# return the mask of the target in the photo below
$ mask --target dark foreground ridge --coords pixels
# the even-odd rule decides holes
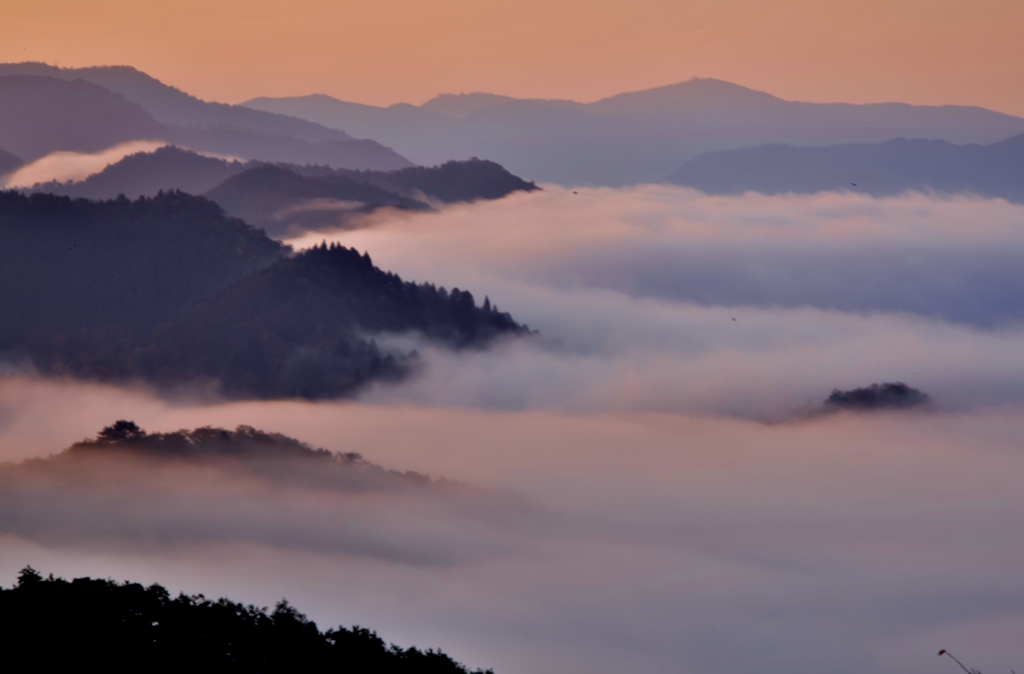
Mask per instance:
[[[873,384],[867,387],[854,389],[846,391],[834,390],[825,402],[825,410],[842,410],[869,411],[889,409],[903,409],[929,407],[932,403],[930,396],[917,389],[900,382],[892,383]]]
[[[317,625],[282,599],[272,611],[223,599],[213,601],[200,594],[172,596],[160,585],[145,587],[137,583],[85,578],[71,580],[43,576],[29,566],[20,572],[17,584],[10,589],[0,588],[0,632],[4,637],[4,651],[8,662],[30,663],[38,671],[74,671],[96,667],[106,672],[193,672],[262,674],[292,672],[340,671],[364,674],[465,674],[468,670],[441,651],[389,646],[374,632],[357,626],[320,632]]]
[[[527,334],[528,330],[485,300],[479,307],[470,292],[407,282],[374,266],[368,255],[336,245],[319,247],[297,254],[239,219],[227,217],[215,202],[181,193],[165,193],[152,198],[98,202],[47,195],[0,192],[0,316],[0,357],[44,374],[117,382],[139,380],[167,387],[211,382],[225,395],[244,398],[320,398],[346,396],[374,380],[398,380],[411,372],[414,355],[380,349],[372,334],[414,332],[449,348],[480,348],[500,336]]]

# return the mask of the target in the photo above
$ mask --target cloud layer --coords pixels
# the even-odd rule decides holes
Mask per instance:
[[[120,576],[269,606],[283,595],[323,625],[365,623],[395,642],[440,647],[469,664],[511,674],[551,671],[694,673],[826,671],[915,674],[935,671],[937,649],[948,648],[983,672],[1020,669],[1019,635],[1024,628],[1020,477],[1024,467],[1024,368],[1018,285],[1024,277],[1024,209],[998,201],[938,200],[919,195],[878,201],[853,195],[713,198],[673,188],[648,187],[631,190],[556,190],[403,218],[393,213],[367,229],[330,235],[406,277],[472,289],[540,330],[543,336],[461,353],[439,350],[413,335],[377,335],[381,345],[422,350],[423,374],[404,385],[373,388],[359,401],[215,403],[162,398],[149,391],[9,376],[0,379],[0,462],[47,456],[123,417],[153,431],[250,424],[339,452],[359,452],[376,465],[460,481],[458,488],[331,490],[283,468],[277,472],[131,461],[56,472],[51,462],[0,468],[0,582],[9,583],[24,563],[55,574]],[[801,417],[832,391],[900,379],[932,395],[937,410]]]
[[[2,435],[31,445],[31,418],[48,413],[54,422],[46,432],[73,439],[101,422],[74,408],[95,404],[158,431],[206,423],[229,427],[250,420],[336,451],[356,451],[385,466],[445,476],[476,485],[465,495],[330,491],[303,483],[218,470],[125,465],[68,476],[53,473],[5,486],[0,567],[6,584],[24,563],[59,573],[125,576],[269,605],[284,595],[323,624],[370,624],[395,641],[442,647],[471,663],[514,674],[551,670],[615,672],[628,668],[651,672],[812,671],[932,672],[937,648],[954,647],[982,670],[1001,671],[1017,665],[1014,634],[1024,627],[1024,597],[1018,591],[1024,542],[1020,537],[1021,408],[954,414],[847,415],[769,426],[744,420],[645,413],[570,415],[541,411],[501,412],[338,403],[240,403],[187,408],[109,388],[7,380],[0,390],[27,418],[10,420]]]
[[[142,152],[151,152],[167,144],[165,141],[138,140],[120,144],[97,153],[83,153],[67,151],[53,152],[22,167],[5,178],[4,188],[27,188],[39,183],[54,181],[62,182],[82,180],[131,154]]]
[[[331,234],[327,237],[370,252],[376,263],[410,278],[474,289],[542,332],[545,341],[513,344],[493,352],[453,354],[429,350],[424,378],[406,387],[375,390],[367,399],[510,408],[555,408],[579,411],[626,409],[734,414],[769,420],[821,402],[833,388],[851,388],[877,381],[905,380],[933,395],[940,407],[963,408],[1024,401],[1024,362],[1015,355],[1024,331],[1024,208],[998,200],[942,199],[913,194],[881,200],[855,195],[711,197],[680,188],[649,186],[627,190],[563,190],[549,186],[545,192],[402,218],[392,214],[365,229]],[[322,233],[292,241],[300,247],[323,239]]]

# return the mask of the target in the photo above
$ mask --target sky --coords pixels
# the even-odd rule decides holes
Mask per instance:
[[[204,99],[235,103],[257,96],[289,96],[322,92],[346,100],[381,105],[399,102],[420,103],[438,94],[484,91],[522,97],[566,98],[587,101],[618,93],[674,83],[696,76],[724,79],[793,100],[977,105],[1024,117],[1024,5],[1016,0],[869,0],[842,3],[831,0],[531,0],[288,0],[150,0],[143,3],[126,0],[0,0],[0,61],[39,61],[65,66],[130,64]]]

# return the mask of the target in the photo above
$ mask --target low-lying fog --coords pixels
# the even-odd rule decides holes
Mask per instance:
[[[48,456],[122,418],[151,431],[248,424],[393,468],[455,480],[421,488],[332,491],[279,476],[124,467],[90,493],[82,478],[55,474],[11,483],[16,467],[0,467],[0,517],[0,582],[9,585],[24,564],[62,575],[114,576],[270,606],[283,595],[323,626],[365,624],[400,645],[438,646],[470,665],[492,667],[500,674],[548,672],[936,672],[935,652],[946,647],[984,672],[1021,669],[1024,596],[1021,475],[1024,470],[1024,334],[1024,208],[1002,202],[920,196],[880,201],[855,195],[713,198],[675,188],[646,187],[629,190],[560,190],[407,217],[385,215],[369,229],[306,237],[298,245],[334,239],[370,252],[376,264],[409,278],[469,289],[541,331],[537,339],[455,356],[418,343],[414,336],[379,336],[383,343],[422,350],[425,369],[412,383],[374,388],[355,402],[196,402],[163,399],[147,391],[9,376],[0,380],[0,462]],[[932,395],[936,410],[805,416],[833,390],[900,379]]]

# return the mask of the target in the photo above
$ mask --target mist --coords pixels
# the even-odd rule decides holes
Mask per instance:
[[[149,140],[141,140],[122,143],[96,153],[83,153],[68,151],[59,151],[51,153],[23,166],[5,178],[4,189],[28,188],[40,183],[55,181],[62,182],[83,180],[89,176],[99,172],[129,155],[142,152],[151,152],[168,144],[166,141]]]
[[[885,200],[849,194],[717,197],[659,185],[626,190],[564,190],[546,185],[544,192],[419,214],[377,213],[356,230],[311,234],[289,242],[301,248],[327,239],[368,251],[376,264],[410,279],[471,290],[540,332],[483,349],[446,350],[415,334],[373,334],[382,349],[420,352],[419,374],[403,383],[376,386],[347,401],[226,401],[146,388],[38,378],[12,369],[0,381],[0,500],[0,583],[9,584],[26,563],[46,573],[124,578],[266,606],[284,596],[322,626],[365,624],[397,644],[442,648],[468,665],[513,674],[543,671],[729,673],[737,670],[934,673],[936,651],[946,647],[982,672],[1020,669],[1024,598],[1021,592],[1024,362],[1021,358],[1024,208],[1001,201],[910,194]],[[328,483],[290,465],[166,463],[139,458],[64,467],[53,455],[120,418],[152,431],[251,425],[340,453],[356,452],[388,477]],[[831,391],[902,380],[932,397],[929,409],[814,415]],[[432,478],[426,482],[402,478],[409,470]]]
[[[936,649],[954,645],[978,667],[997,672],[1017,665],[1012,644],[1024,623],[1019,586],[1020,535],[1021,407],[938,414],[845,414],[770,426],[742,419],[653,413],[566,414],[548,411],[505,412],[347,403],[266,402],[184,406],[139,391],[20,378],[0,384],[7,421],[2,431],[4,458],[48,454],[124,415],[153,431],[210,424],[229,428],[251,421],[337,452],[358,452],[383,467],[455,480],[463,487],[327,491],[299,481],[236,470],[182,466],[157,470],[132,462],[71,477],[49,473],[5,490],[0,565],[6,584],[25,563],[60,574],[125,577],[267,605],[284,596],[323,624],[371,624],[390,640],[444,648],[469,663],[514,673],[558,668],[579,671],[727,672],[749,667],[768,672],[799,670],[933,672]],[[52,421],[37,435],[35,419]]]
[[[426,354],[422,376],[402,387],[382,386],[364,394],[365,401],[513,409],[556,409],[577,412],[627,410],[736,415],[774,422],[821,403],[833,388],[851,388],[877,381],[906,381],[930,393],[942,409],[966,409],[1024,402],[1024,361],[1017,356],[1024,329],[1024,207],[997,200],[934,197],[913,193],[887,200],[851,194],[714,197],[681,188],[654,186],[625,190],[564,190],[548,185],[543,193],[515,195],[494,203],[451,207],[440,212],[366,219],[361,230],[302,236],[289,242],[300,248],[327,238],[371,253],[375,263],[409,278],[472,289],[540,332],[539,339],[513,341],[493,350],[452,353],[403,337],[394,343]]]

